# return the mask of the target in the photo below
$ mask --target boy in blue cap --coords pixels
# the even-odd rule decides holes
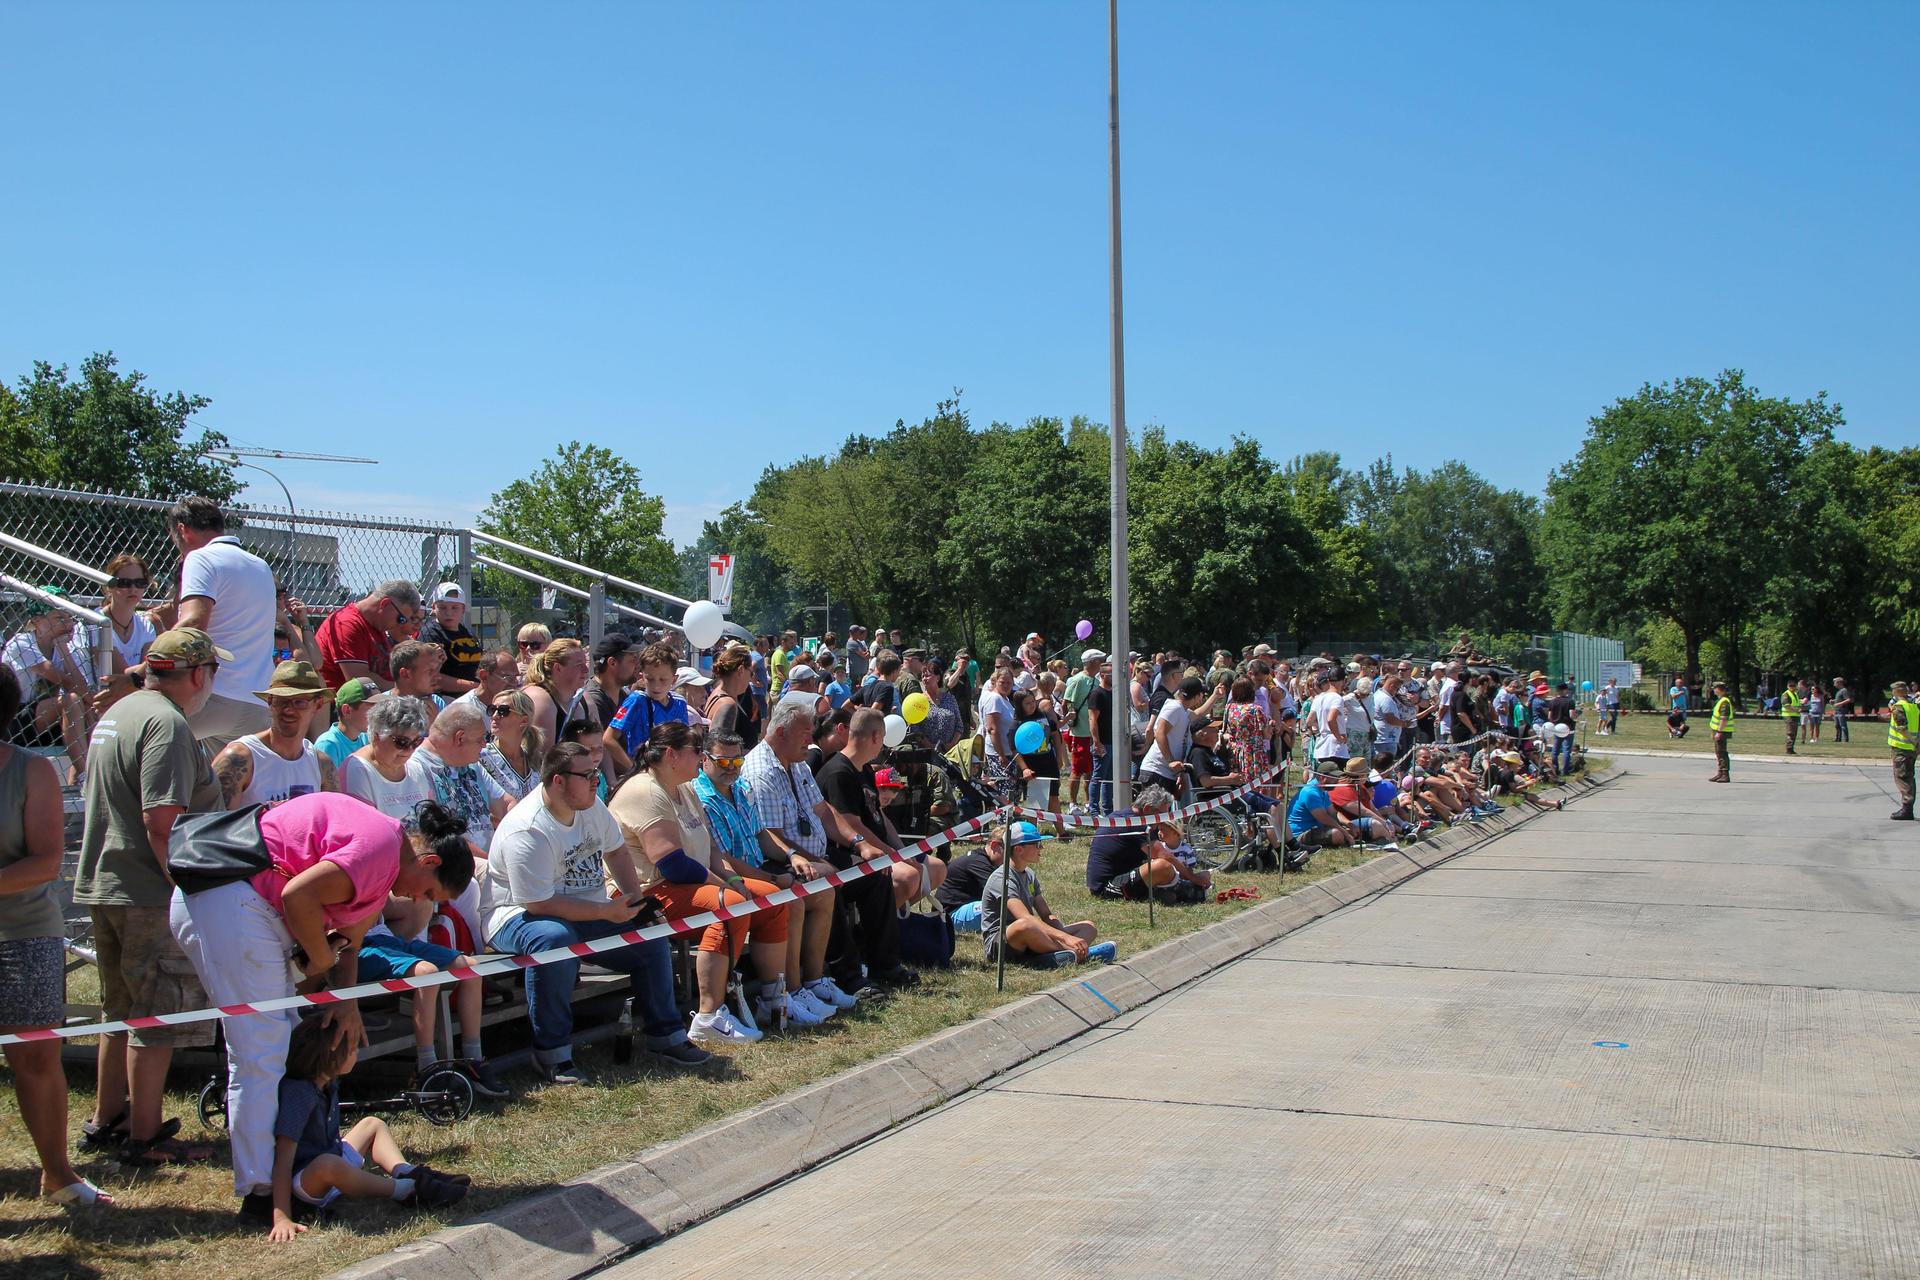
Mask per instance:
[[[1053,839],[1028,821],[1012,823],[1007,858],[987,879],[980,905],[981,932],[988,962],[996,961],[1003,927],[1003,903],[1010,919],[1004,926],[1010,947],[1009,958],[1042,967],[1058,967],[1095,960],[1111,964],[1117,950],[1112,942],[1094,943],[1098,928],[1088,919],[1066,925],[1051,912],[1031,868],[1039,861],[1042,844]],[[1008,901],[1008,874],[1013,876],[1012,898]]]

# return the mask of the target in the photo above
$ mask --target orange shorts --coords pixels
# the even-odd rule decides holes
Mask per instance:
[[[714,922],[699,933],[697,950],[709,952],[726,952],[736,961],[750,933],[755,942],[784,943],[788,936],[788,914],[786,904],[779,904],[735,920]],[[751,897],[770,895],[778,890],[774,884],[752,879],[744,879],[745,895],[729,889],[724,891],[710,883],[696,886],[661,881],[648,890],[671,920],[719,909],[723,905],[736,905]]]

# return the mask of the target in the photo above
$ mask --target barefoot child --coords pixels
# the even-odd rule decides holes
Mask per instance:
[[[354,1066],[358,1050],[351,1038],[336,1046],[319,1018],[308,1018],[294,1030],[288,1052],[286,1073],[280,1082],[273,1181],[273,1224],[268,1238],[276,1243],[289,1242],[308,1229],[292,1218],[296,1200],[311,1211],[324,1210],[340,1197],[389,1198],[409,1208],[437,1208],[457,1202],[467,1194],[468,1179],[406,1162],[384,1122],[374,1116],[360,1120],[342,1139],[337,1080]],[[364,1168],[369,1162],[385,1171],[386,1177]]]

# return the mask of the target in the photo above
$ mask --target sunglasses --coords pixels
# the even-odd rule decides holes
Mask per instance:
[[[490,704],[489,713],[491,717],[496,718],[516,713],[514,707],[509,704]]]
[[[112,588],[126,589],[131,588],[145,589],[149,584],[149,579],[145,577],[136,578],[114,577],[109,579],[107,585]]]
[[[542,641],[518,641],[518,646],[523,649],[539,652],[543,650],[546,642]]]
[[[723,769],[738,769],[743,767],[745,756],[722,756],[708,752],[708,758]]]
[[[572,771],[565,771],[565,776],[571,779],[580,780],[593,780],[597,775],[597,771],[580,772]]]
[[[404,752],[414,750],[424,741],[424,737],[411,737],[395,735],[388,738],[389,743],[397,749]]]

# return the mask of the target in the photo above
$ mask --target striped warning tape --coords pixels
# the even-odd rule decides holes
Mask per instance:
[[[837,869],[820,878],[714,910],[631,931],[526,955],[504,955],[487,958],[468,968],[443,970],[430,974],[365,983],[336,990],[176,1013],[34,1030],[0,1036],[0,1045],[82,1037],[332,1004],[368,997],[461,982],[581,958],[641,942],[696,932],[718,922],[736,919],[839,886],[921,856],[990,826],[1005,810],[997,809],[848,868]]]
[[[1283,762],[1264,771],[1259,777],[1205,801],[1147,816],[1113,817],[1071,814],[1066,812],[1019,804],[1006,805],[1006,811],[1026,817],[1088,829],[1140,829],[1163,822],[1176,822],[1223,807],[1261,787],[1270,785],[1277,776],[1292,769],[1291,762]]]

